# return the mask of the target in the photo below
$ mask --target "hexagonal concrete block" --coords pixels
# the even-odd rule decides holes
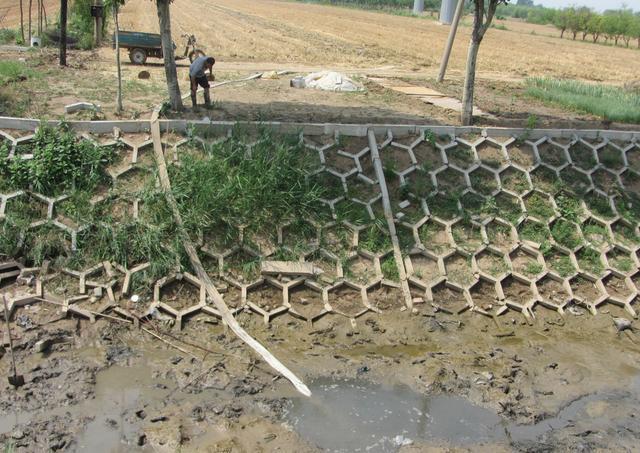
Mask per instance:
[[[300,281],[287,286],[288,295],[286,304],[289,308],[288,314],[294,317],[302,320],[308,323],[312,323],[328,313],[330,308],[326,306],[326,302],[323,298],[323,291],[321,287],[309,281]]]
[[[286,288],[275,279],[267,278],[262,281],[251,285],[247,289],[247,306],[254,312],[262,316],[264,321],[266,325],[275,317],[287,312],[289,308],[285,302],[288,295]]]
[[[356,318],[370,310],[365,303],[366,291],[363,287],[345,281],[337,284],[325,290],[327,294],[327,302],[332,311],[349,318]]]
[[[449,282],[442,282],[435,286],[431,289],[433,300],[432,305],[437,309],[450,314],[459,314],[471,308],[472,304],[471,299],[467,291]]]

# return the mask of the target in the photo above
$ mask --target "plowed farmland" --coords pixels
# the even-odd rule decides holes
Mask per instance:
[[[172,12],[174,39],[178,42],[181,33],[195,33],[203,47],[224,61],[291,63],[321,66],[327,65],[353,68],[392,66],[408,70],[436,70],[448,30],[433,20],[408,17],[329,6],[272,0],[175,0]],[[640,60],[637,49],[617,48],[558,38],[554,28],[507,21],[506,30],[492,29],[488,34],[481,53],[479,70],[487,77],[502,79],[519,78],[529,75],[544,75],[621,83],[637,79],[640,72]],[[154,32],[158,29],[157,15],[153,3],[143,0],[128,1],[122,12],[121,29]],[[453,71],[461,71],[464,67],[471,17],[464,22],[453,52],[451,63]],[[9,8],[4,25],[14,27],[19,24],[19,11],[16,0],[0,0],[0,9]],[[55,17],[58,1],[45,1],[49,17]]]
[[[432,20],[411,18],[344,8],[300,3],[264,0],[176,0],[172,13],[174,33],[195,33],[206,49],[225,60],[302,63],[313,65],[337,65],[351,67],[371,67],[391,65],[406,69],[436,68],[449,30]],[[640,59],[636,50],[592,45],[543,35],[544,30],[539,30],[536,35],[519,33],[518,28],[527,25],[509,21],[508,31],[493,29],[488,34],[480,56],[480,71],[502,76],[520,77],[534,74],[617,82],[624,82],[638,77],[640,70]],[[157,16],[155,10],[145,1],[129,1],[123,11],[122,28],[144,31],[157,31]],[[470,26],[464,26],[453,51],[452,66],[453,70],[463,70]],[[553,28],[545,28],[548,35],[555,34]]]

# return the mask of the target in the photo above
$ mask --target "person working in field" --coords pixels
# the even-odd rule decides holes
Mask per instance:
[[[215,59],[212,57],[204,56],[200,56],[191,63],[189,72],[191,87],[191,97],[193,108],[197,109],[197,101],[196,96],[198,85],[200,85],[204,90],[205,107],[209,108],[211,104],[210,93],[210,87],[209,80],[204,72],[208,69],[212,80],[213,80],[212,68],[215,63]]]

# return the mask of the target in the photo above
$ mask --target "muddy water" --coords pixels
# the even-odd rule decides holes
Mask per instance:
[[[79,433],[70,451],[102,451],[116,453],[132,451],[135,447],[134,441],[136,433],[140,432],[143,421],[132,415],[140,406],[142,400],[161,402],[169,391],[151,386],[162,382],[157,379],[152,379],[152,371],[150,367],[143,365],[136,366],[113,366],[96,374],[95,396],[76,405],[58,407],[47,412],[49,416],[69,413],[77,420],[88,417],[89,421]],[[29,422],[41,414],[37,411],[32,412],[17,412],[0,415],[0,434],[10,432],[18,425]]]
[[[96,375],[96,391],[95,400],[77,409],[82,412],[91,412],[94,418],[79,436],[77,440],[77,451],[108,451],[114,453],[131,451],[131,444],[124,439],[132,439],[140,427],[141,421],[124,416],[139,407],[142,396],[149,397],[151,370],[144,366],[128,367],[114,366]],[[161,392],[153,395],[157,398],[162,397]]]
[[[474,404],[463,398],[447,395],[422,395],[405,386],[380,385],[364,380],[350,379],[321,378],[312,383],[313,398],[292,398],[285,418],[302,437],[323,450],[335,452],[396,452],[403,446],[419,443],[435,443],[455,446],[470,447],[486,444],[505,446],[528,441],[534,441],[555,430],[561,430],[573,424],[574,420],[588,418],[595,425],[607,425],[611,423],[607,408],[602,409],[603,404],[613,411],[622,400],[637,406],[640,402],[640,375],[629,390],[588,394],[565,405],[556,415],[530,425],[517,425],[504,419],[492,411]],[[594,407],[600,407],[598,414],[594,417]]]

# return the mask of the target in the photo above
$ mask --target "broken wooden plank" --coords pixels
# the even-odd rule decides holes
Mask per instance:
[[[406,307],[410,309],[414,307],[411,293],[408,284],[408,280],[394,222],[389,195],[375,135],[373,131],[369,128],[368,137],[369,147],[373,164],[380,188],[382,198],[384,215],[387,221],[387,225],[390,233],[394,257],[396,264]]]
[[[306,276],[313,276],[321,274],[323,271],[319,268],[308,262],[288,261],[263,261],[261,265],[261,273],[268,275],[283,275]]]
[[[164,192],[165,198],[172,212],[182,244],[198,277],[205,288],[208,296],[221,314],[223,320],[236,335],[249,346],[273,368],[291,382],[298,391],[307,397],[311,395],[309,388],[294,374],[260,343],[252,337],[243,329],[235,318],[206,272],[200,260],[196,249],[184,226],[177,202],[173,194],[162,147],[159,120],[158,122],[159,108],[155,108],[150,123],[153,142],[154,154],[161,186]]]

